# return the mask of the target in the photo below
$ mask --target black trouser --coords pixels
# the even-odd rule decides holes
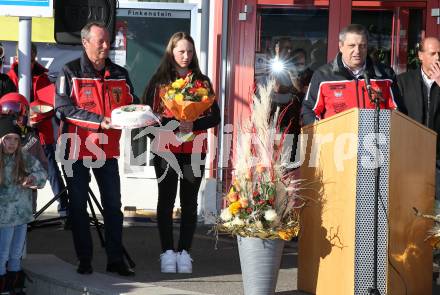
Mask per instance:
[[[174,156],[182,173],[180,177],[180,197],[181,213],[180,236],[177,251],[190,250],[197,222],[197,202],[198,192],[204,172],[204,165],[196,164],[200,166],[193,168],[191,165],[191,154],[172,154],[171,152],[170,157]],[[179,176],[177,172],[169,166],[166,160],[156,155],[154,158],[154,164],[156,175],[158,179],[158,186],[159,192],[157,208],[157,218],[162,250],[174,250],[173,231],[173,222],[172,215],[177,191],[177,187]],[[205,159],[205,154],[201,154],[201,159]],[[196,172],[200,172],[198,176]]]
[[[99,188],[103,210],[105,237],[107,258],[109,263],[117,262],[122,260],[122,232],[123,216],[121,209],[120,179],[117,159],[107,159],[102,167],[92,169]],[[89,216],[87,212],[87,202],[89,195],[90,168],[86,167],[82,161],[78,160],[72,165],[73,177],[67,177],[68,190],[70,199],[69,208],[69,213],[72,226],[73,240],[77,256],[79,260],[92,260],[93,249],[92,240],[89,225]]]

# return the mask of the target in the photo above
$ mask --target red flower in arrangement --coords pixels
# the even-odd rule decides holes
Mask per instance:
[[[194,87],[197,88],[202,88],[206,86],[199,80],[196,80],[194,83]]]

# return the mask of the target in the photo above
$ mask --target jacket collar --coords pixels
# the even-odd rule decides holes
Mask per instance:
[[[355,78],[351,72],[345,67],[342,61],[342,54],[339,52],[334,60],[332,64],[332,68],[333,72],[337,73],[345,77],[350,80],[355,79]],[[383,73],[380,70],[377,65],[376,66],[368,55],[366,59],[366,64],[365,71],[371,79],[372,78],[379,78],[383,77]]]
[[[48,69],[47,69],[43,66],[37,62],[35,61],[31,70],[32,74],[32,76],[38,76],[40,75],[48,72]],[[16,74],[18,75],[18,62],[16,61],[15,60],[11,66],[11,67],[15,73]]]
[[[93,66],[92,62],[90,60],[84,50],[80,59],[81,71],[85,74],[87,74],[93,77],[96,76],[97,72]],[[105,77],[109,76],[109,69],[111,64],[111,60],[108,58],[106,58],[105,63],[105,68],[104,66],[105,73]]]

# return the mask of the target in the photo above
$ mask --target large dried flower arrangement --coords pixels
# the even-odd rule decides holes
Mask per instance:
[[[258,87],[258,96],[254,94],[250,120],[240,126],[237,147],[237,157],[234,168],[232,184],[225,198],[226,207],[222,210],[215,226],[215,230],[245,237],[256,237],[264,239],[278,239],[289,240],[298,235],[299,229],[299,216],[300,210],[306,202],[299,194],[301,180],[295,178],[295,172],[289,172],[285,165],[289,162],[291,155],[291,149],[285,142],[286,134],[280,132],[279,123],[284,113],[277,110],[271,117],[271,97],[273,93],[274,82],[270,81],[266,84]]]
[[[414,210],[417,216],[419,216],[430,219],[434,221],[434,226],[428,231],[428,235],[426,239],[426,240],[433,248],[438,249],[440,250],[440,203],[437,203],[436,206],[434,215],[426,214],[421,214],[415,207]]]

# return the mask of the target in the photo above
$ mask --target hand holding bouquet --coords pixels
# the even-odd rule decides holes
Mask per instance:
[[[195,79],[193,73],[189,72],[185,78],[180,78],[169,84],[162,87],[159,94],[165,107],[170,111],[177,120],[185,122],[192,122],[199,118],[201,114],[211,107],[215,97],[212,92],[209,82]],[[193,135],[192,132],[179,132],[178,137],[183,141],[189,141],[193,139]]]
[[[205,111],[210,108],[215,98],[212,92],[209,82],[194,79],[194,75],[190,72],[185,78],[180,78],[169,84],[162,87],[160,91],[160,96],[163,103],[178,121],[194,121]]]

